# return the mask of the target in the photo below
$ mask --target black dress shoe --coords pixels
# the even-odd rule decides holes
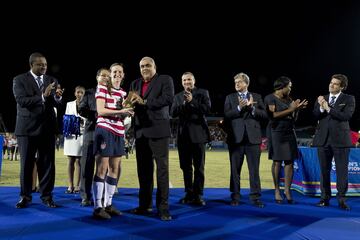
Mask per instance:
[[[132,209],[131,208],[130,213],[138,215],[150,215],[152,213],[152,209],[150,208],[146,208],[138,207],[134,209]]]
[[[170,214],[168,210],[162,210],[160,211],[159,212],[159,216],[162,221],[170,221],[172,220],[172,216]]]
[[[48,200],[43,200],[43,204],[48,207],[51,208],[56,208],[59,206],[57,205],[56,205],[54,201],[51,199],[46,199]]]
[[[239,200],[233,199],[232,199],[230,203],[231,206],[238,206],[239,204]]]
[[[31,204],[31,199],[25,197],[21,197],[21,198],[17,203],[15,207],[18,209],[25,208],[30,204]]]
[[[194,200],[188,196],[186,196],[182,198],[179,200],[179,203],[184,204],[188,204],[192,202]]]
[[[261,200],[257,199],[252,202],[254,206],[258,207],[259,208],[264,208],[265,206],[265,205]]]
[[[343,199],[342,201],[339,201],[339,208],[347,211],[350,211],[351,209],[346,203]]]
[[[329,200],[325,199],[320,199],[320,201],[315,205],[319,207],[324,207],[329,206]]]
[[[196,197],[192,202],[192,204],[199,206],[205,206],[206,204],[206,202],[200,197]]]

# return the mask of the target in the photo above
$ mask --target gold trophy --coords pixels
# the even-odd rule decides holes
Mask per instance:
[[[124,108],[134,108],[134,104],[132,103],[138,102],[138,103],[143,105],[144,104],[144,100],[135,92],[134,91],[130,91],[126,99],[124,100],[123,105]]]

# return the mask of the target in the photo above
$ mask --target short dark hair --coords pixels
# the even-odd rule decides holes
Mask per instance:
[[[346,75],[340,74],[336,74],[332,75],[332,78],[334,78],[338,80],[340,80],[340,87],[342,87],[344,91],[345,89],[346,91],[346,89],[348,85],[348,79]]]
[[[285,76],[283,76],[279,77],[279,78],[275,80],[273,87],[274,87],[274,90],[277,90],[285,88],[291,81],[291,79]]]
[[[31,54],[29,58],[29,63],[31,66],[33,62],[34,62],[36,58],[44,58],[46,57],[42,54],[38,52],[35,52]]]

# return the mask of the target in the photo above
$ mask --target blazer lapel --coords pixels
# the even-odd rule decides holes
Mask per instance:
[[[336,100],[334,107],[340,106],[338,105],[342,102],[344,95],[345,94],[341,93],[340,94]]]
[[[41,94],[41,92],[37,83],[33,76],[29,73],[28,73],[27,77],[27,81],[37,93]]]

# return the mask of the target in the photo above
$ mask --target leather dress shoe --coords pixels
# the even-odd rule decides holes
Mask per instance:
[[[239,204],[239,200],[233,199],[232,199],[230,203],[231,206],[238,206]]]
[[[31,199],[30,199],[26,197],[21,197],[21,198],[17,203],[15,207],[18,209],[25,208],[30,204],[31,204]]]
[[[329,206],[329,200],[325,199],[320,199],[320,201],[315,205],[319,207],[324,207]]]
[[[146,208],[138,207],[133,209],[132,210],[131,208],[130,213],[138,215],[150,215],[152,213],[152,209],[150,208]]]
[[[192,204],[199,206],[205,206],[206,204],[205,200],[204,200],[200,197],[196,197],[192,202]]]
[[[192,202],[194,200],[192,198],[186,195],[186,196],[180,199],[179,202],[179,203],[184,204],[188,204]]]
[[[54,201],[51,199],[46,199],[48,200],[43,200],[43,204],[48,207],[51,208],[56,208],[59,206],[57,205],[56,205]]]
[[[264,208],[265,206],[265,205],[261,200],[257,199],[256,200],[252,200],[254,201],[252,202],[254,206],[258,207],[259,208]]]
[[[347,210],[345,211],[350,211],[351,209],[346,203],[344,200],[340,200],[342,201],[339,201],[339,205],[338,205],[340,209]]]
[[[159,216],[162,221],[170,221],[172,220],[172,216],[171,216],[169,211],[167,210],[163,210],[159,211]]]

